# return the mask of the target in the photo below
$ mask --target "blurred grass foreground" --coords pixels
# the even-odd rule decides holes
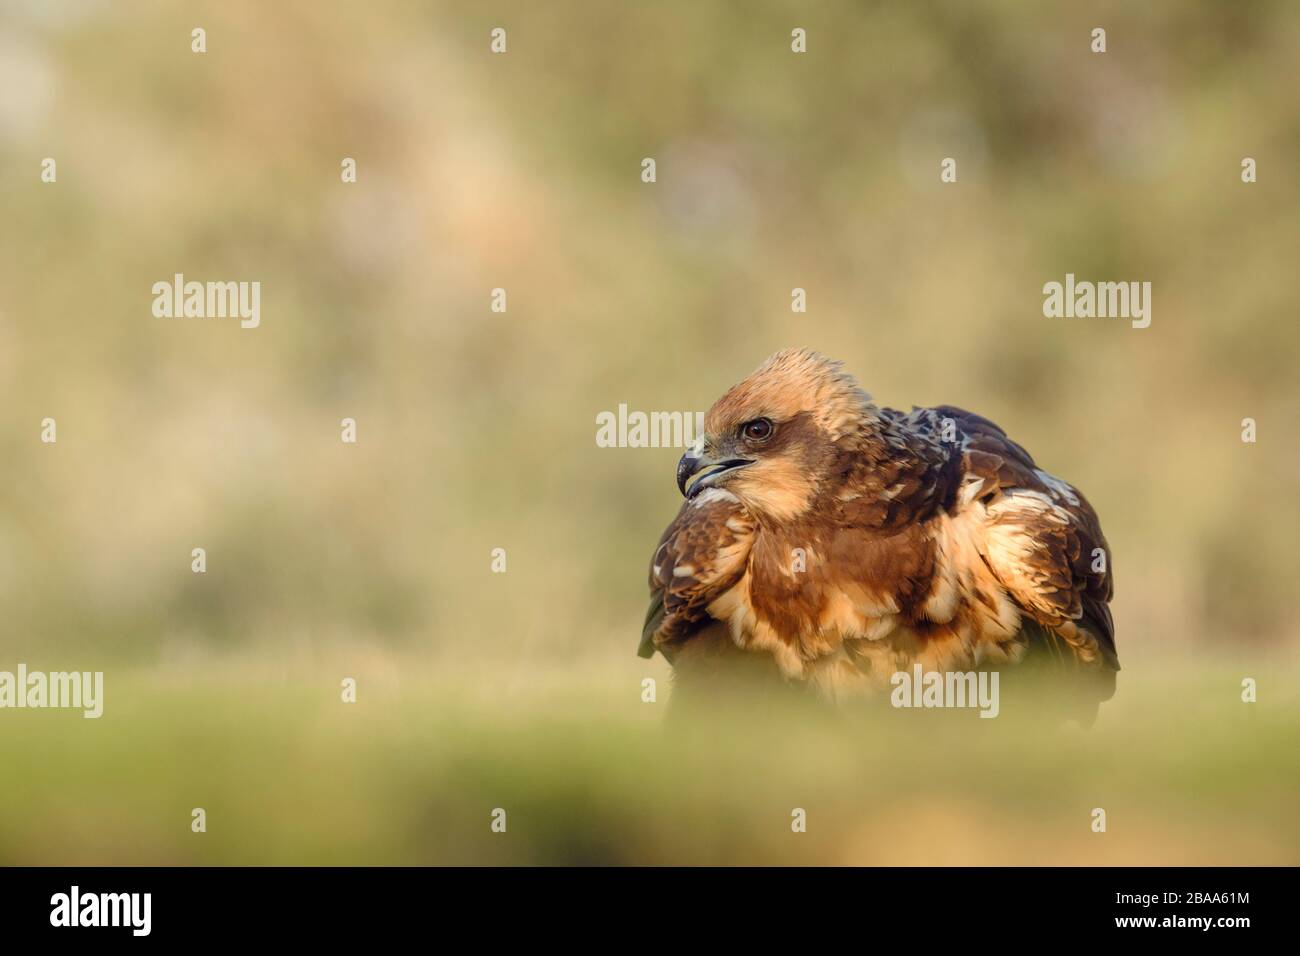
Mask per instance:
[[[1088,733],[1007,716],[985,721],[968,712],[918,720],[915,712],[883,712],[863,721],[801,713],[732,711],[663,726],[663,702],[644,703],[635,673],[616,694],[605,674],[518,681],[467,695],[465,676],[410,670],[360,679],[356,704],[342,704],[337,689],[230,672],[111,686],[105,717],[92,722],[75,713],[7,713],[0,798],[0,860],[12,864],[893,864],[1191,864],[1297,864],[1300,858],[1293,756],[1300,747],[1300,702],[1247,705],[1218,672],[1180,671],[1132,680]],[[1264,686],[1296,685],[1294,669],[1267,675]],[[191,832],[191,809],[205,809],[207,832]],[[1106,810],[1106,832],[1092,831],[1095,808]],[[791,831],[796,808],[806,813],[806,832]],[[505,833],[491,829],[497,809],[505,810]]]

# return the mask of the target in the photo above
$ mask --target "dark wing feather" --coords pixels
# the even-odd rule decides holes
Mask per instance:
[[[1112,618],[1108,605],[1113,593],[1113,568],[1110,552],[1094,510],[1080,491],[1037,467],[1029,453],[989,420],[954,407],[944,406],[936,410],[957,420],[964,435],[962,464],[966,483],[979,484],[972,497],[984,503],[987,515],[985,559],[1007,592],[1028,616],[1065,642],[1079,663],[1109,672],[1109,686],[1113,691],[1113,673],[1119,669]]]
[[[706,494],[684,503],[677,517],[664,533],[651,561],[650,576],[651,603],[647,614],[638,653],[641,657],[648,657],[690,634],[708,618],[707,606],[740,581],[746,569],[755,526],[752,517],[738,501],[729,494]]]

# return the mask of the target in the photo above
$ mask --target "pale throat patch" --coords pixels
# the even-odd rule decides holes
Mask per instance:
[[[751,466],[748,474],[742,473],[735,484],[739,498],[753,510],[761,512],[779,521],[788,521],[806,512],[812,503],[814,489],[813,484],[796,462],[779,459],[768,459],[758,466]]]
[[[724,488],[716,487],[707,487],[690,501],[690,505],[696,508],[703,507],[717,502],[739,503],[740,499],[734,494]]]

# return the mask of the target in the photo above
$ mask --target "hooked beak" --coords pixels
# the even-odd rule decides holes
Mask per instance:
[[[716,485],[721,476],[753,463],[751,459],[736,459],[718,460],[694,450],[688,450],[679,461],[677,469],[677,483],[680,491],[689,500],[695,497],[706,488]],[[701,475],[688,490],[687,485],[696,475]]]

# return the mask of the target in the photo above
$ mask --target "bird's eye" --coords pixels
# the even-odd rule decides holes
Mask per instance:
[[[753,442],[761,442],[767,440],[773,432],[773,424],[769,419],[759,418],[743,424],[741,431],[742,435],[746,440]]]

